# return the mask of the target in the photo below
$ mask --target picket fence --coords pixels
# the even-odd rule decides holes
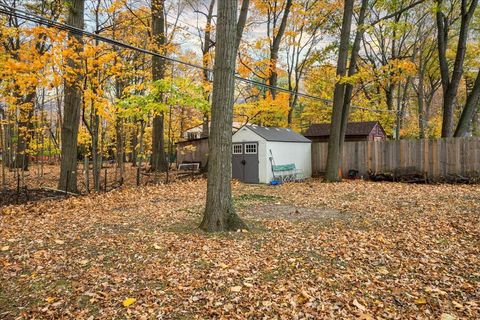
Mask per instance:
[[[415,172],[421,173],[432,180],[438,179],[450,176],[458,176],[467,177],[480,175],[480,137],[466,137],[464,138],[447,138],[435,140],[407,140],[385,141],[360,141],[344,143],[342,163],[342,172],[345,177],[350,170],[357,170],[361,176],[367,175],[369,171],[375,173],[390,173]],[[322,175],[326,170],[328,147],[328,142],[312,142],[312,170],[314,175]]]

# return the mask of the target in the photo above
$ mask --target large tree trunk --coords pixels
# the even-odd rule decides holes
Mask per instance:
[[[82,67],[77,59],[68,58],[67,61],[68,66],[77,72],[74,80],[65,80],[64,89],[64,114],[61,131],[61,137],[62,141],[61,148],[61,165],[60,172],[59,189],[77,193],[77,145],[81,103],[82,99],[82,90],[80,84],[83,83],[83,77],[80,71]],[[69,7],[69,12],[67,20],[68,24],[80,29],[84,29],[84,0],[73,0]],[[69,32],[69,39],[75,39],[77,44],[74,49],[78,55],[83,51],[83,41],[81,36]]]
[[[350,62],[348,72],[348,76],[351,77],[357,73],[357,61],[359,54],[360,48],[360,44],[363,37],[365,27],[364,24],[366,13],[368,7],[369,1],[367,0],[362,0],[362,2],[360,10],[357,24],[357,28],[351,54]],[[342,117],[340,133],[339,149],[340,155],[339,162],[340,162],[339,166],[340,170],[342,166],[342,161],[343,147],[349,115],[350,113],[351,101],[353,93],[353,83],[347,83],[345,89],[345,94],[343,104]]]
[[[151,167],[152,171],[166,171],[168,164],[166,160],[165,152],[164,129],[164,113],[154,115],[152,131],[152,144]],[[156,47],[157,52],[165,55],[165,42],[166,44],[165,29],[164,0],[152,0],[152,33],[153,41]],[[152,57],[152,80],[156,81],[164,78],[165,74],[165,60],[156,56]]]
[[[326,176],[326,180],[330,182],[340,181],[341,179],[339,172],[341,157],[340,142],[344,100],[345,96],[345,84],[340,81],[336,82],[334,91],[333,108],[330,131],[330,136],[328,146],[328,150]],[[340,42],[337,66],[337,77],[344,77],[346,73],[349,46],[349,42],[353,12],[353,8],[354,0],[345,0]]]
[[[212,100],[212,115],[211,130],[209,138],[209,150],[207,196],[206,206],[203,219],[200,225],[201,229],[208,232],[232,231],[246,228],[245,223],[239,218],[234,209],[232,200],[231,185],[232,166],[231,165],[232,135],[231,131],[233,119],[234,89],[236,53],[236,34],[237,0],[219,0],[217,11],[218,17],[217,29],[216,52],[214,66],[214,78]]]

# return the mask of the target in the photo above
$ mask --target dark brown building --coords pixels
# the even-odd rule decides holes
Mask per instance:
[[[387,136],[383,128],[378,121],[373,121],[369,122],[352,122],[348,123],[345,136],[345,141],[381,141],[386,140]],[[314,142],[328,142],[330,135],[330,129],[331,125],[327,123],[325,124],[313,124],[308,128],[304,134],[304,136],[308,138]]]
[[[176,143],[177,153],[177,165],[184,163],[199,163],[200,168],[205,168],[207,164],[208,158],[208,136],[200,138],[182,141]]]

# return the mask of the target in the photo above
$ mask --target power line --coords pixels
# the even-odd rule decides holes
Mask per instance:
[[[148,55],[155,56],[170,62],[181,64],[208,72],[213,74],[213,69],[187,62],[160,54],[153,51],[137,47],[94,33],[63,23],[62,23],[33,14],[4,4],[0,4],[0,13],[43,25],[72,33],[77,35],[84,36],[130,50],[137,51]],[[236,74],[234,78],[245,83],[251,84],[268,89],[291,94],[297,96],[332,104],[333,100],[326,99],[300,92],[297,92],[279,87],[266,84],[260,81],[241,77]],[[352,106],[352,108],[368,111],[377,112],[384,112],[395,113],[398,111],[388,110],[372,109],[356,106]]]

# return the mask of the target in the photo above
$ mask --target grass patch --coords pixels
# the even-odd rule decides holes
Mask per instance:
[[[242,194],[242,195],[235,197],[234,196],[234,201],[237,202],[255,201],[266,202],[273,201],[278,198],[277,196],[258,194]]]
[[[248,204],[253,203],[269,203],[273,202],[279,198],[276,196],[267,195],[259,194],[243,194],[233,198],[233,202],[235,207],[239,209],[245,208]]]

